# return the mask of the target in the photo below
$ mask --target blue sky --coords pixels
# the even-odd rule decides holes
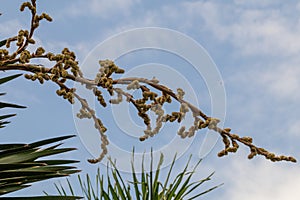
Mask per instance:
[[[50,51],[59,52],[66,46],[77,53],[78,58],[81,64],[92,49],[107,38],[124,31],[135,28],[152,27],[166,28],[181,32],[192,38],[204,47],[220,71],[226,91],[226,113],[225,126],[232,128],[233,132],[253,137],[256,144],[279,154],[293,155],[299,159],[299,139],[300,121],[299,117],[300,83],[300,38],[300,5],[297,1],[261,0],[246,1],[236,0],[223,2],[219,1],[144,1],[138,0],[84,1],[80,0],[72,1],[38,1],[39,11],[49,13],[55,20],[51,23],[43,22],[36,33],[36,39]],[[217,171],[210,184],[226,183],[221,188],[206,195],[208,199],[241,199],[250,200],[270,199],[275,200],[287,199],[291,200],[300,198],[299,191],[300,184],[299,164],[281,163],[272,163],[262,158],[258,157],[251,161],[247,160],[247,149],[241,147],[239,153],[223,158],[217,158],[216,153],[223,148],[220,140],[211,153],[207,156],[198,170],[197,177],[203,177],[213,171]],[[12,124],[3,130],[1,142],[29,142],[44,138],[66,134],[77,134],[71,106],[55,94],[56,86],[50,83],[42,85],[19,78],[16,82],[7,83],[3,89],[8,93],[6,100],[28,106],[27,110],[15,111],[19,115],[12,119]],[[19,13],[20,0],[1,0],[0,37],[4,38],[16,34],[19,29],[29,27],[29,13]],[[176,58],[164,53],[147,52],[129,55],[127,60],[120,58],[117,63],[129,70],[144,63],[159,63],[170,67],[187,63],[171,60]],[[91,156],[78,137],[66,142],[66,146],[76,146],[79,150],[63,157],[72,156],[82,161],[78,166],[85,173],[94,173],[97,167],[84,161]],[[187,72],[186,76],[194,90],[204,95],[198,95],[200,108],[210,114],[210,100],[203,80],[193,77]],[[23,190],[18,194],[40,194],[42,190],[53,191],[52,181],[34,185],[30,190]],[[176,128],[167,125],[166,131],[169,135],[164,137],[159,135],[146,143],[148,147],[158,145],[163,139],[176,137]],[[199,134],[178,163],[178,171],[190,153],[198,152],[198,142],[205,137]],[[143,145],[130,140],[121,148],[130,149],[133,144],[142,149]],[[118,132],[118,128],[107,118],[107,125],[112,132]],[[197,153],[193,159],[197,160]]]

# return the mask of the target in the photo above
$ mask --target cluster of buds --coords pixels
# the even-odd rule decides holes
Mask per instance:
[[[62,96],[63,98],[68,100],[71,104],[74,104],[75,103],[74,96],[75,88],[68,89],[64,88],[62,88],[56,91],[56,92],[58,96]]]
[[[31,38],[29,38],[29,34],[28,30],[21,30],[18,32],[17,41],[16,45],[19,47],[21,47],[27,39],[28,43],[34,44],[36,42]],[[7,43],[7,46],[9,46],[9,43]]]
[[[42,47],[38,47],[35,52],[36,57],[37,56],[40,56],[45,53],[45,49]]]
[[[122,91],[123,93],[122,89],[118,88],[114,88],[116,89],[114,90],[117,94],[117,98],[115,99],[111,99],[108,101],[112,104],[117,104],[121,103],[123,99],[123,96]]]
[[[151,80],[152,83],[157,84],[159,83],[159,80],[155,77],[154,76]]]
[[[158,96],[155,92],[149,91],[143,91],[142,96],[143,94],[143,98],[146,102],[148,99],[153,100]]]
[[[148,137],[152,137],[157,134],[158,134],[163,124],[166,120],[165,121],[164,111],[161,104],[157,104],[153,103],[152,105],[151,103],[151,111],[155,113],[157,115],[156,120],[156,125],[152,130],[150,125],[148,125],[146,130],[144,130],[144,135],[139,138],[141,142],[142,141],[146,140]]]
[[[228,153],[234,153],[238,150],[239,146],[235,140],[233,140],[232,139],[231,144],[229,140],[226,136],[222,136],[224,145],[225,145],[225,149],[224,149],[218,153],[218,157],[222,157],[226,155],[228,155]],[[249,159],[251,158],[249,157],[248,157]]]
[[[220,121],[220,120],[216,118],[212,118],[210,117],[206,119],[205,124],[208,124],[208,129],[212,129],[215,130],[216,129],[218,124]]]
[[[0,49],[0,58],[1,62],[3,60],[9,59],[10,58],[9,53],[6,49]]]
[[[185,114],[186,113],[178,112],[172,112],[172,113],[171,115],[167,114],[165,117],[165,121],[168,122],[166,121],[174,122],[176,119],[179,124],[182,120]]]
[[[28,2],[25,2],[21,5],[20,10],[21,12],[25,10],[26,7],[30,10],[33,15],[32,28],[35,29],[39,26],[39,22],[44,19],[45,19],[50,22],[52,21],[52,19],[48,14],[44,13],[43,12],[40,16],[36,14],[36,12],[35,1],[32,1],[32,3]]]
[[[100,130],[100,134],[101,132],[102,134],[106,132],[107,130],[107,129],[103,124],[101,120],[97,118],[94,125],[96,129],[99,129]]]
[[[95,80],[96,80],[97,84],[97,86],[99,86],[103,88],[107,88],[107,89],[112,96],[113,92],[113,79],[109,77],[103,76],[99,78],[98,75]]]
[[[108,106],[107,105],[101,91],[99,90],[95,87],[94,86],[93,91],[94,95],[97,97],[97,101],[104,107]]]
[[[296,159],[290,156],[286,156],[282,155],[280,156],[276,156],[276,155],[272,153],[268,153],[266,157],[268,159],[272,161],[272,162],[281,161],[283,160],[293,162],[297,162]]]
[[[36,12],[36,7],[29,2],[24,2],[20,7],[20,11],[23,12],[24,11],[26,7],[30,10]]]
[[[101,60],[99,61],[100,67],[99,72],[97,73],[95,78],[94,80],[97,85],[103,88],[106,88],[110,95],[113,95],[113,79],[109,77],[114,73],[119,74],[124,73],[124,70],[120,68],[111,61],[109,60]]]
[[[113,61],[107,59],[105,60],[101,60],[99,61],[100,67],[99,72],[100,76],[104,76],[111,77],[109,76],[113,74],[113,73],[120,74],[124,73],[125,72],[124,69],[119,68]]]
[[[88,159],[88,162],[93,163],[97,163],[101,161],[105,156],[108,153],[107,146],[109,143],[107,136],[104,134],[107,130],[107,129],[103,124],[99,118],[96,118],[95,123],[95,128],[99,130],[101,137],[101,147],[102,151],[99,157],[95,159]],[[94,117],[94,114],[93,115]]]
[[[211,120],[209,117],[208,119],[204,121],[202,120],[198,117],[194,116],[194,124],[191,126],[190,127],[188,131],[186,131],[186,127],[184,126],[180,127],[180,128],[177,133],[181,138],[192,137],[194,136],[197,130],[208,127],[211,122]],[[185,113],[189,111],[187,110],[189,109],[182,109],[182,105],[181,107],[181,110],[184,110],[185,112],[183,112],[183,111],[180,112],[183,113],[185,116]],[[185,105],[187,106],[186,103]],[[184,106],[184,103],[183,104]]]
[[[185,94],[185,92],[180,88],[178,88],[177,91],[176,97],[181,100],[182,100]]]
[[[135,80],[133,81],[129,84],[127,86],[127,90],[135,90],[140,88],[140,85],[138,80]]]
[[[95,159],[88,159],[88,163],[89,162],[93,164],[97,163],[101,161],[102,161],[103,158],[107,155],[108,151],[107,147],[109,143],[109,142],[106,135],[102,135],[101,138],[101,147],[102,151],[99,157]]]
[[[184,115],[189,111],[189,108],[187,104],[185,103],[181,103],[180,110],[180,114],[181,112],[183,116]]]
[[[152,111],[159,117],[163,117],[164,115],[164,111],[161,104],[155,104],[155,103],[151,105],[151,111]]]
[[[251,159],[257,155],[264,155],[266,159],[268,159],[272,161],[273,162],[280,161],[284,161],[282,160],[293,162],[297,162],[296,159],[290,156],[285,156],[283,155],[277,156],[273,153],[271,153],[266,150],[262,148],[257,148],[254,146],[250,148],[250,152],[251,151],[249,155],[248,156],[249,159]]]
[[[223,150],[218,153],[218,157],[222,157],[226,155],[228,155],[228,153],[234,153],[238,150],[239,146],[236,140],[237,139],[239,139],[239,136],[235,134],[230,133],[231,129],[229,128],[224,128],[220,134],[221,134],[223,141],[223,143],[225,147]],[[214,124],[209,126],[213,126],[212,130],[216,128],[216,124],[213,123],[218,123],[218,120],[212,123]],[[247,140],[248,140],[252,142],[252,138],[248,137],[247,136]]]
[[[185,128],[187,127],[183,126],[178,130],[177,134],[183,139],[187,137],[193,137],[195,133],[196,129],[196,128],[195,126],[191,126],[188,131],[184,131],[187,129]]]
[[[86,118],[91,119],[92,117],[93,114],[94,116],[94,113],[89,112],[87,109],[81,108],[79,112],[76,116],[80,119]]]
[[[44,19],[45,19],[50,22],[52,21],[52,19],[48,14],[44,13],[40,14],[42,15],[35,15],[34,19],[34,23],[38,24],[39,22],[40,21]]]
[[[21,52],[20,57],[20,63],[29,63],[31,58],[32,58],[31,54],[30,53],[28,50],[25,50]]]
[[[155,101],[156,102],[159,104],[163,105],[165,102],[170,103],[172,102],[171,96],[167,94],[166,95],[164,92],[162,96],[156,98]]]
[[[66,78],[69,74],[68,72],[69,68],[74,77],[82,76],[82,73],[78,65],[78,61],[76,61],[76,57],[74,52],[70,51],[68,48],[64,48],[61,54],[54,55],[53,53],[47,53],[47,58],[51,61],[55,61],[56,63],[54,67],[51,69],[54,71],[51,71],[56,77],[57,78],[61,77]],[[42,51],[41,48],[40,51]]]
[[[50,80],[50,76],[46,73],[38,72],[34,74],[26,74],[23,76],[27,79],[29,79],[33,81],[37,80],[42,84],[43,84],[45,79],[46,81]]]
[[[142,118],[144,122],[145,125],[148,126],[149,126],[151,121],[149,116],[148,115],[145,111],[142,110],[144,109],[139,109],[140,107],[137,108],[141,111],[138,112],[138,116]]]

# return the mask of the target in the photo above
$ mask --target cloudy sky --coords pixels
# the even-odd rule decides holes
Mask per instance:
[[[120,0],[102,1],[90,0],[86,1],[80,0],[69,1],[65,0],[38,1],[38,11],[49,13],[55,21],[51,23],[43,22],[36,33],[38,44],[44,45],[49,51],[60,52],[65,46],[76,52],[80,63],[84,62],[93,48],[115,35],[135,28],[158,27],[179,32],[199,43],[207,52],[215,64],[222,78],[222,84],[226,91],[226,116],[224,123],[226,127],[231,127],[234,132],[253,137],[256,144],[276,153],[292,155],[299,159],[300,121],[299,115],[300,85],[300,3],[292,0],[283,1],[275,0],[255,0],[249,1],[233,0],[224,2],[218,1],[162,1]],[[299,199],[300,179],[299,164],[283,163],[274,163],[258,157],[250,161],[247,158],[248,149],[241,147],[239,153],[223,158],[217,158],[216,153],[223,148],[220,140],[199,167],[195,178],[200,178],[214,171],[216,172],[209,185],[224,183],[222,187],[206,195],[206,199],[228,199],[263,200],[267,199],[278,200],[285,199],[294,200]],[[54,94],[57,87],[50,83],[41,86],[37,83],[20,78],[14,82],[6,84],[1,90],[8,92],[6,100],[28,106],[27,110],[17,111],[18,115],[7,128],[2,130],[1,142],[30,142],[44,138],[66,134],[80,134],[77,138],[66,142],[66,146],[76,146],[78,151],[63,157],[73,156],[82,161],[78,166],[85,173],[94,173],[98,166],[92,166],[85,161],[90,157],[89,147],[82,141],[83,133],[79,133],[73,118],[72,107]],[[163,52],[143,51],[122,56],[115,62],[127,70],[138,69],[137,66],[149,67],[148,62],[167,70],[173,69],[186,79],[194,91],[199,107],[210,115],[213,106],[204,80],[193,76],[192,68],[181,60]],[[20,0],[2,0],[0,23],[0,38],[5,38],[16,34],[20,28],[28,28],[30,14],[18,12]],[[122,137],[122,128],[116,126],[111,119],[107,119],[109,133],[118,132],[116,137],[111,136],[112,143],[123,149],[130,150],[134,144],[141,151],[146,147],[139,143],[136,137],[131,137],[124,143],[118,141],[118,136]],[[197,135],[189,144],[188,148],[178,147],[180,150],[186,149],[178,163],[177,171],[183,165],[190,153],[194,153],[194,160],[199,159],[199,140],[203,140],[205,136]],[[159,136],[146,142],[148,151],[152,145],[157,149],[163,148],[162,142],[176,137],[177,127],[165,127],[165,137]],[[19,192],[18,194],[41,194],[41,190],[54,191],[54,187],[47,182]],[[170,77],[162,73],[155,76],[168,79],[161,82],[175,84],[177,79],[170,82]],[[136,127],[141,123],[137,120],[133,119]],[[175,152],[177,147],[173,146],[170,151]],[[135,113],[133,109],[128,112]]]

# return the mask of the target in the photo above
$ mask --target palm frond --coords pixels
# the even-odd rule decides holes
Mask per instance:
[[[79,161],[71,160],[39,160],[47,156],[56,155],[75,150],[75,148],[57,148],[62,144],[61,141],[74,137],[74,135],[70,135],[68,136],[64,136],[52,138],[28,144],[0,144],[0,195],[2,195],[22,189],[31,186],[32,183],[53,178],[62,177],[68,176],[81,171],[75,168],[77,167],[67,165],[74,163]],[[78,197],[73,196],[72,198],[68,197],[67,199],[78,199]],[[35,199],[42,199],[44,198],[38,197]],[[53,144],[58,142],[60,143],[58,144],[53,145]],[[45,147],[46,144],[49,147]],[[46,198],[47,200],[50,196]]]
[[[2,120],[7,119],[16,115],[17,114],[8,114],[6,115],[0,115],[0,128],[4,128],[6,124],[8,124],[11,122],[9,121],[4,121]],[[5,108],[9,108],[7,107],[14,108],[27,108],[24,106],[22,106],[15,104],[3,102],[0,102],[0,109]],[[2,78],[0,78],[0,85],[1,85],[14,79],[22,75],[23,74],[15,74],[17,75],[13,75]],[[2,44],[2,42],[5,42],[4,45],[6,42],[6,40],[0,42],[0,47]],[[6,94],[7,93],[0,93],[0,96],[2,96]]]
[[[0,47],[4,46],[6,44],[7,40],[6,39],[1,41],[0,42]]]
[[[13,75],[2,78],[0,78],[0,85],[7,82],[12,80],[22,75],[23,74],[15,74],[17,75]]]
[[[132,158],[131,166],[132,172],[131,170],[132,180],[130,181],[125,181],[115,162],[110,159],[108,164],[111,168],[106,170],[106,180],[98,168],[96,176],[96,182],[93,186],[89,173],[84,181],[79,175],[78,177],[79,183],[83,194],[87,200],[111,199],[116,200],[128,200],[132,199],[141,200],[157,200],[161,199],[170,200],[195,199],[221,186],[220,184],[203,191],[199,190],[201,185],[207,181],[209,181],[213,173],[208,176],[205,179],[193,182],[191,180],[197,168],[201,162],[201,159],[190,172],[188,169],[191,157],[189,159],[184,169],[178,174],[176,176],[172,175],[172,170],[175,165],[176,155],[175,155],[170,167],[165,181],[163,182],[159,179],[163,162],[163,155],[161,155],[155,171],[153,171],[153,158],[151,155],[150,171],[146,172],[144,165],[144,159],[142,159],[142,171],[140,174],[140,181],[134,167],[134,155]],[[64,188],[61,184],[55,186],[59,194],[63,196],[67,194],[69,189],[74,196],[74,192],[73,187],[68,180],[68,188]],[[170,177],[175,177],[172,181]]]

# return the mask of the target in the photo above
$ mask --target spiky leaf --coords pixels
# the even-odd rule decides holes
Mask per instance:
[[[0,47],[4,46],[6,44],[7,40],[6,39],[1,41],[0,42]],[[0,13],[0,15],[1,15],[1,14]]]

